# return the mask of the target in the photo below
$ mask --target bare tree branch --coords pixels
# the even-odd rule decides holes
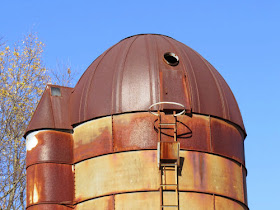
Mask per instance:
[[[0,162],[0,209],[24,209],[25,207],[25,147],[25,141],[22,137],[25,131],[27,125],[46,84],[49,79],[46,69],[42,61],[43,43],[39,41],[36,35],[32,34],[28,34],[23,41],[15,45],[12,49],[0,40],[0,126],[1,130],[0,137],[0,153],[1,157]]]

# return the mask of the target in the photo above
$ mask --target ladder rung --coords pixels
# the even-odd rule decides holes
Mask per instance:
[[[174,128],[164,127],[160,127],[161,130],[168,130],[169,129],[170,130]]]
[[[171,164],[173,163],[162,163],[159,165],[164,166],[176,166],[177,164],[178,163]]]
[[[178,207],[178,205],[161,205],[161,207]]]
[[[177,193],[178,191],[177,187],[176,189],[162,189],[162,193],[168,192]]]
[[[176,125],[176,123],[159,123],[159,125]]]
[[[170,169],[167,168],[163,169],[165,171],[175,171],[175,168],[171,168],[173,169],[169,168]]]

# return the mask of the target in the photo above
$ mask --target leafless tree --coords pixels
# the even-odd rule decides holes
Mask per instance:
[[[0,137],[0,210],[21,209],[25,209],[26,200],[25,196],[26,180],[25,159],[26,153],[25,140],[23,137],[25,130],[45,88],[47,83],[51,83],[66,86],[73,86],[74,74],[69,64],[65,65],[57,64],[56,70],[47,70],[42,60],[42,55],[44,44],[38,40],[37,35],[30,33],[22,41],[17,43],[11,48],[0,38],[0,130],[1,128]]]
[[[0,209],[25,209],[25,156],[26,152],[25,145],[25,141],[23,135],[31,116],[44,89],[46,84],[49,80],[46,69],[42,61],[43,43],[39,41],[36,35],[32,34],[28,34],[22,41],[15,44],[12,48],[3,43],[0,46],[0,126],[1,130],[0,135]]]

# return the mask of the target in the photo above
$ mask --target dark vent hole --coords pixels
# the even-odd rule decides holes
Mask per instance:
[[[179,60],[178,56],[174,53],[170,52],[168,52],[164,54],[164,58],[166,63],[172,66],[175,66],[179,64]]]
[[[51,95],[54,96],[61,96],[61,93],[60,88],[55,87],[51,87]]]

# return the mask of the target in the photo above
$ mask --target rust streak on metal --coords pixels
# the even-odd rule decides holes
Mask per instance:
[[[69,206],[57,204],[39,204],[41,205],[36,205],[30,206],[25,209],[30,210],[71,210],[74,208]]]
[[[124,192],[147,191],[153,191],[158,189],[159,183],[159,171],[157,167],[156,151],[132,151],[134,152],[118,153],[86,160],[76,164],[76,173],[75,177],[77,186],[76,189],[76,202],[78,202],[99,196]],[[179,187],[180,191],[198,191],[213,194],[221,195],[232,198],[244,203],[244,197],[242,196],[243,184],[243,175],[240,171],[240,165],[228,159],[209,154],[186,151],[181,151],[179,156],[183,158],[181,175],[179,178]],[[167,173],[167,179],[173,175]],[[85,179],[85,177],[92,177],[92,179]],[[105,171],[112,171],[109,174]],[[94,168],[99,168],[98,172]],[[130,184],[128,184],[128,179]]]
[[[74,137],[74,162],[78,162],[90,158],[115,152],[146,149],[157,149],[157,133],[154,129],[158,127],[157,117],[145,112],[140,113],[130,113],[101,118],[83,124],[75,128]],[[177,136],[181,149],[186,150],[190,150],[213,153],[233,159],[244,165],[244,151],[237,149],[244,147],[243,139],[238,129],[234,126],[220,119],[211,118],[210,123],[208,116],[194,114],[190,117],[185,115],[177,117]],[[162,131],[166,135],[161,135],[162,141],[173,142],[173,129],[168,129],[172,127],[167,125]],[[169,122],[173,120],[172,115],[165,115],[163,123]],[[232,135],[227,137],[228,132]],[[80,134],[82,134],[82,139]]]
[[[159,158],[167,161],[172,161],[172,160],[174,161],[178,159],[177,155],[179,151],[177,150],[179,149],[178,144],[180,143],[176,142],[163,142],[159,143],[162,145],[160,145],[161,153],[160,151],[161,157]]]
[[[74,142],[74,162],[76,162],[96,156],[113,152],[112,139],[112,121],[111,117],[104,117],[106,118],[101,118],[94,121],[90,121],[75,128],[73,136]]]
[[[27,207],[34,204],[47,203],[68,204],[72,204],[74,194],[73,187],[74,179],[73,181],[72,165],[49,163],[43,163],[34,165],[27,168]]]
[[[114,150],[115,152],[131,150],[148,149],[155,149],[157,146],[157,135],[154,130],[153,123],[156,118],[148,113],[135,113],[131,114],[119,115],[114,116],[113,121],[114,126],[113,130],[114,146]]]
[[[39,163],[50,162],[57,163],[72,164],[73,158],[73,142],[72,135],[68,133],[51,130],[45,130],[38,132],[35,136],[38,142],[37,144],[31,151],[27,150],[26,159],[26,165],[27,167],[34,164]]]
[[[191,208],[194,209],[200,207],[200,208],[205,207],[202,209],[211,209],[210,207],[212,206],[214,210],[216,202],[220,209],[228,209],[234,210],[238,209],[247,210],[249,209],[246,204],[234,199],[220,195],[215,194],[196,191],[180,191],[180,201],[181,199],[180,208],[183,209]],[[91,207],[97,204],[102,205],[108,205],[108,198],[115,197],[114,202],[117,209],[122,209],[120,205],[124,207],[123,205],[132,209],[130,206],[131,205],[135,207],[137,203],[134,201],[139,201],[144,202],[136,206],[141,206],[143,209],[143,206],[148,205],[149,207],[153,206],[152,210],[153,209],[159,208],[159,202],[154,202],[160,199],[158,191],[137,191],[133,192],[127,192],[111,194],[87,200],[77,203],[76,208],[84,208],[88,206]],[[171,194],[166,197],[169,201],[173,199]]]

